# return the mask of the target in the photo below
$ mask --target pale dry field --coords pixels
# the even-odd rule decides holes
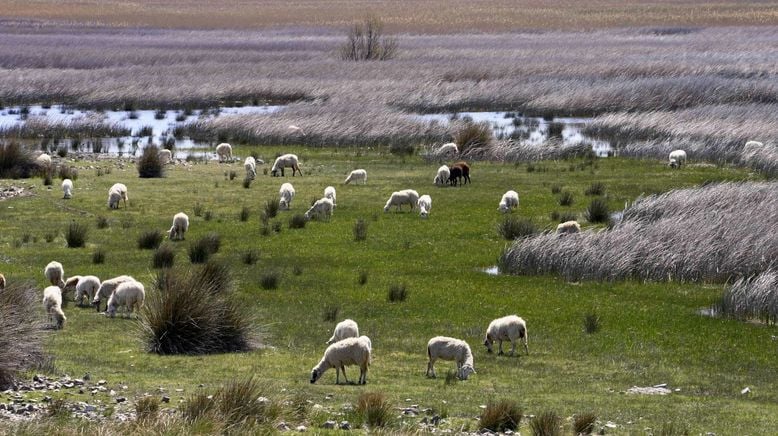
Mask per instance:
[[[0,5],[0,17],[15,20],[21,19],[50,20],[116,26],[133,26],[200,29],[227,28],[263,28],[279,26],[343,27],[368,14],[374,14],[383,18],[391,31],[434,33],[498,32],[520,29],[590,29],[594,28],[661,25],[672,26],[777,24],[778,20],[778,2],[708,2],[697,0],[676,1],[672,0],[644,1],[601,0],[597,1],[552,0],[535,1],[527,0],[389,0],[371,1],[311,0],[305,1],[267,0],[251,2],[242,1],[166,0],[151,2],[131,2],[112,0],[78,1],[36,0],[5,0]]]

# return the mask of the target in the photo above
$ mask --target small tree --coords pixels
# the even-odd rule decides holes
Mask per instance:
[[[367,17],[363,23],[357,23],[352,26],[349,31],[346,42],[340,48],[340,56],[342,60],[351,60],[355,61],[372,60],[387,60],[392,58],[396,55],[398,46],[397,39],[393,37],[388,37],[383,35],[383,24],[381,20],[375,17]]]

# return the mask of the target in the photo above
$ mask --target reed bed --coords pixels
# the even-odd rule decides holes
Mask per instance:
[[[116,123],[107,123],[99,116],[94,117],[87,117],[70,121],[61,121],[37,117],[32,117],[17,125],[0,128],[0,137],[25,139],[50,138],[93,138],[129,136],[132,132]]]
[[[719,303],[715,307],[716,311],[722,315],[744,320],[756,319],[771,324],[778,322],[778,270],[771,268],[755,276],[740,278],[728,287],[724,292]]]
[[[751,276],[767,270],[778,257],[778,237],[774,228],[778,218],[778,183],[725,183],[690,189],[676,190],[665,194],[639,199],[624,211],[623,219],[610,229],[563,236],[551,233],[529,237],[515,242],[501,257],[501,270],[514,274],[558,274],[569,280],[613,280],[636,279],[651,281],[725,282],[734,278]]]

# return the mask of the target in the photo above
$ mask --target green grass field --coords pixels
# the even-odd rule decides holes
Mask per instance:
[[[160,356],[147,354],[139,341],[137,320],[110,319],[71,302],[65,309],[68,320],[64,330],[53,333],[47,348],[56,358],[56,371],[78,377],[86,372],[113,385],[128,385],[130,398],[165,386],[175,402],[204,384],[213,387],[233,377],[253,376],[277,389],[278,396],[292,391],[333,409],[367,391],[384,392],[396,407],[418,404],[448,414],[447,428],[477,430],[480,407],[491,399],[510,398],[519,401],[526,415],[552,410],[566,419],[577,413],[593,411],[602,423],[613,421],[616,434],[637,433],[672,422],[693,433],[768,434],[778,427],[778,376],[772,327],[698,316],[697,310],[712,304],[723,288],[722,284],[650,283],[569,283],[555,277],[490,276],[481,270],[494,264],[507,243],[495,232],[503,217],[496,209],[501,194],[511,188],[520,193],[519,215],[533,219],[540,228],[553,229],[552,210],[582,212],[591,199],[583,193],[592,182],[604,182],[609,205],[616,211],[639,196],[715,181],[758,178],[740,169],[699,164],[674,172],[661,162],[617,159],[541,162],[530,173],[525,165],[473,163],[472,184],[461,188],[437,188],[431,183],[438,164],[427,164],[416,158],[402,159],[377,151],[297,149],[306,176],[281,179],[260,175],[248,190],[243,188],[241,163],[169,167],[164,179],[139,179],[134,165],[121,169],[106,161],[95,165],[113,168],[112,173],[98,177],[94,169],[80,169],[73,200],[63,200],[58,186],[48,191],[39,180],[0,182],[0,186],[34,183],[36,195],[0,202],[0,269],[10,281],[33,280],[44,288],[43,267],[53,259],[63,263],[66,275],[93,274],[103,279],[130,273],[153,292],[152,250],[137,249],[137,235],[149,229],[168,230],[174,213],[185,211],[191,222],[185,241],[175,243],[176,268],[189,268],[188,244],[208,232],[220,233],[223,245],[216,257],[231,264],[240,298],[253,313],[269,347],[246,353],[202,356]],[[309,384],[310,370],[320,359],[335,323],[323,321],[326,307],[339,307],[338,319],[353,318],[373,341],[374,353],[367,386],[335,385],[335,371],[328,371],[316,385]],[[444,376],[454,362],[437,362],[438,379],[425,379],[427,339],[438,334],[464,338],[474,351],[476,372],[468,381],[446,384]],[[530,356],[508,357],[489,355],[480,343],[491,319],[515,312],[528,322]],[[290,212],[279,213],[282,231],[261,236],[260,213],[266,199],[276,198],[282,181],[293,182],[297,193]],[[309,222],[304,229],[289,229],[286,222],[294,213],[303,213],[329,184],[337,187],[337,207],[330,222]],[[430,219],[421,220],[417,213],[383,213],[382,206],[392,191],[409,188],[433,197]],[[67,249],[62,234],[71,219],[89,225],[87,248]],[[129,187],[130,208],[111,211],[106,208],[107,189],[118,181]],[[651,386],[662,382],[679,391],[665,397],[623,394],[631,386]],[[367,185],[342,185],[346,174],[355,167],[368,169]],[[407,284],[408,300],[391,304],[386,297],[391,284]],[[282,274],[278,289],[262,290],[258,279],[269,270]],[[591,335],[583,331],[583,317],[592,311],[601,317],[601,330]],[[574,194],[574,205],[561,207],[551,189],[555,184]],[[369,223],[367,241],[354,242],[353,225],[360,217]],[[255,248],[261,255],[255,266],[243,265],[240,254]],[[98,246],[108,253],[104,265],[93,265],[90,259]],[[394,422],[395,429],[411,429],[421,417]],[[195,202],[214,215],[207,221],[193,213]],[[254,148],[269,161],[280,148]],[[97,216],[108,216],[110,228],[96,229]],[[244,205],[253,213],[245,223],[237,218]],[[230,168],[239,174],[233,181],[224,178]],[[369,277],[364,285],[357,283],[361,271]],[[307,424],[317,426],[324,418],[311,418]],[[753,391],[747,397],[739,393],[746,385]],[[352,367],[348,374],[356,380],[358,370]],[[58,235],[48,243],[45,234]]]

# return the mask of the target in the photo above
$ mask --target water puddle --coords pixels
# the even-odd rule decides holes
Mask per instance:
[[[583,128],[594,120],[590,118],[569,118],[561,117],[548,120],[541,117],[527,117],[515,112],[461,112],[457,113],[429,114],[413,115],[418,119],[426,121],[435,121],[445,125],[457,119],[469,119],[476,123],[485,122],[491,126],[495,137],[499,139],[512,139],[516,141],[536,145],[541,144],[550,138],[561,140],[564,144],[571,145],[583,143],[590,143],[596,155],[602,157],[607,157],[612,150],[609,142],[596,139],[582,134]]]

